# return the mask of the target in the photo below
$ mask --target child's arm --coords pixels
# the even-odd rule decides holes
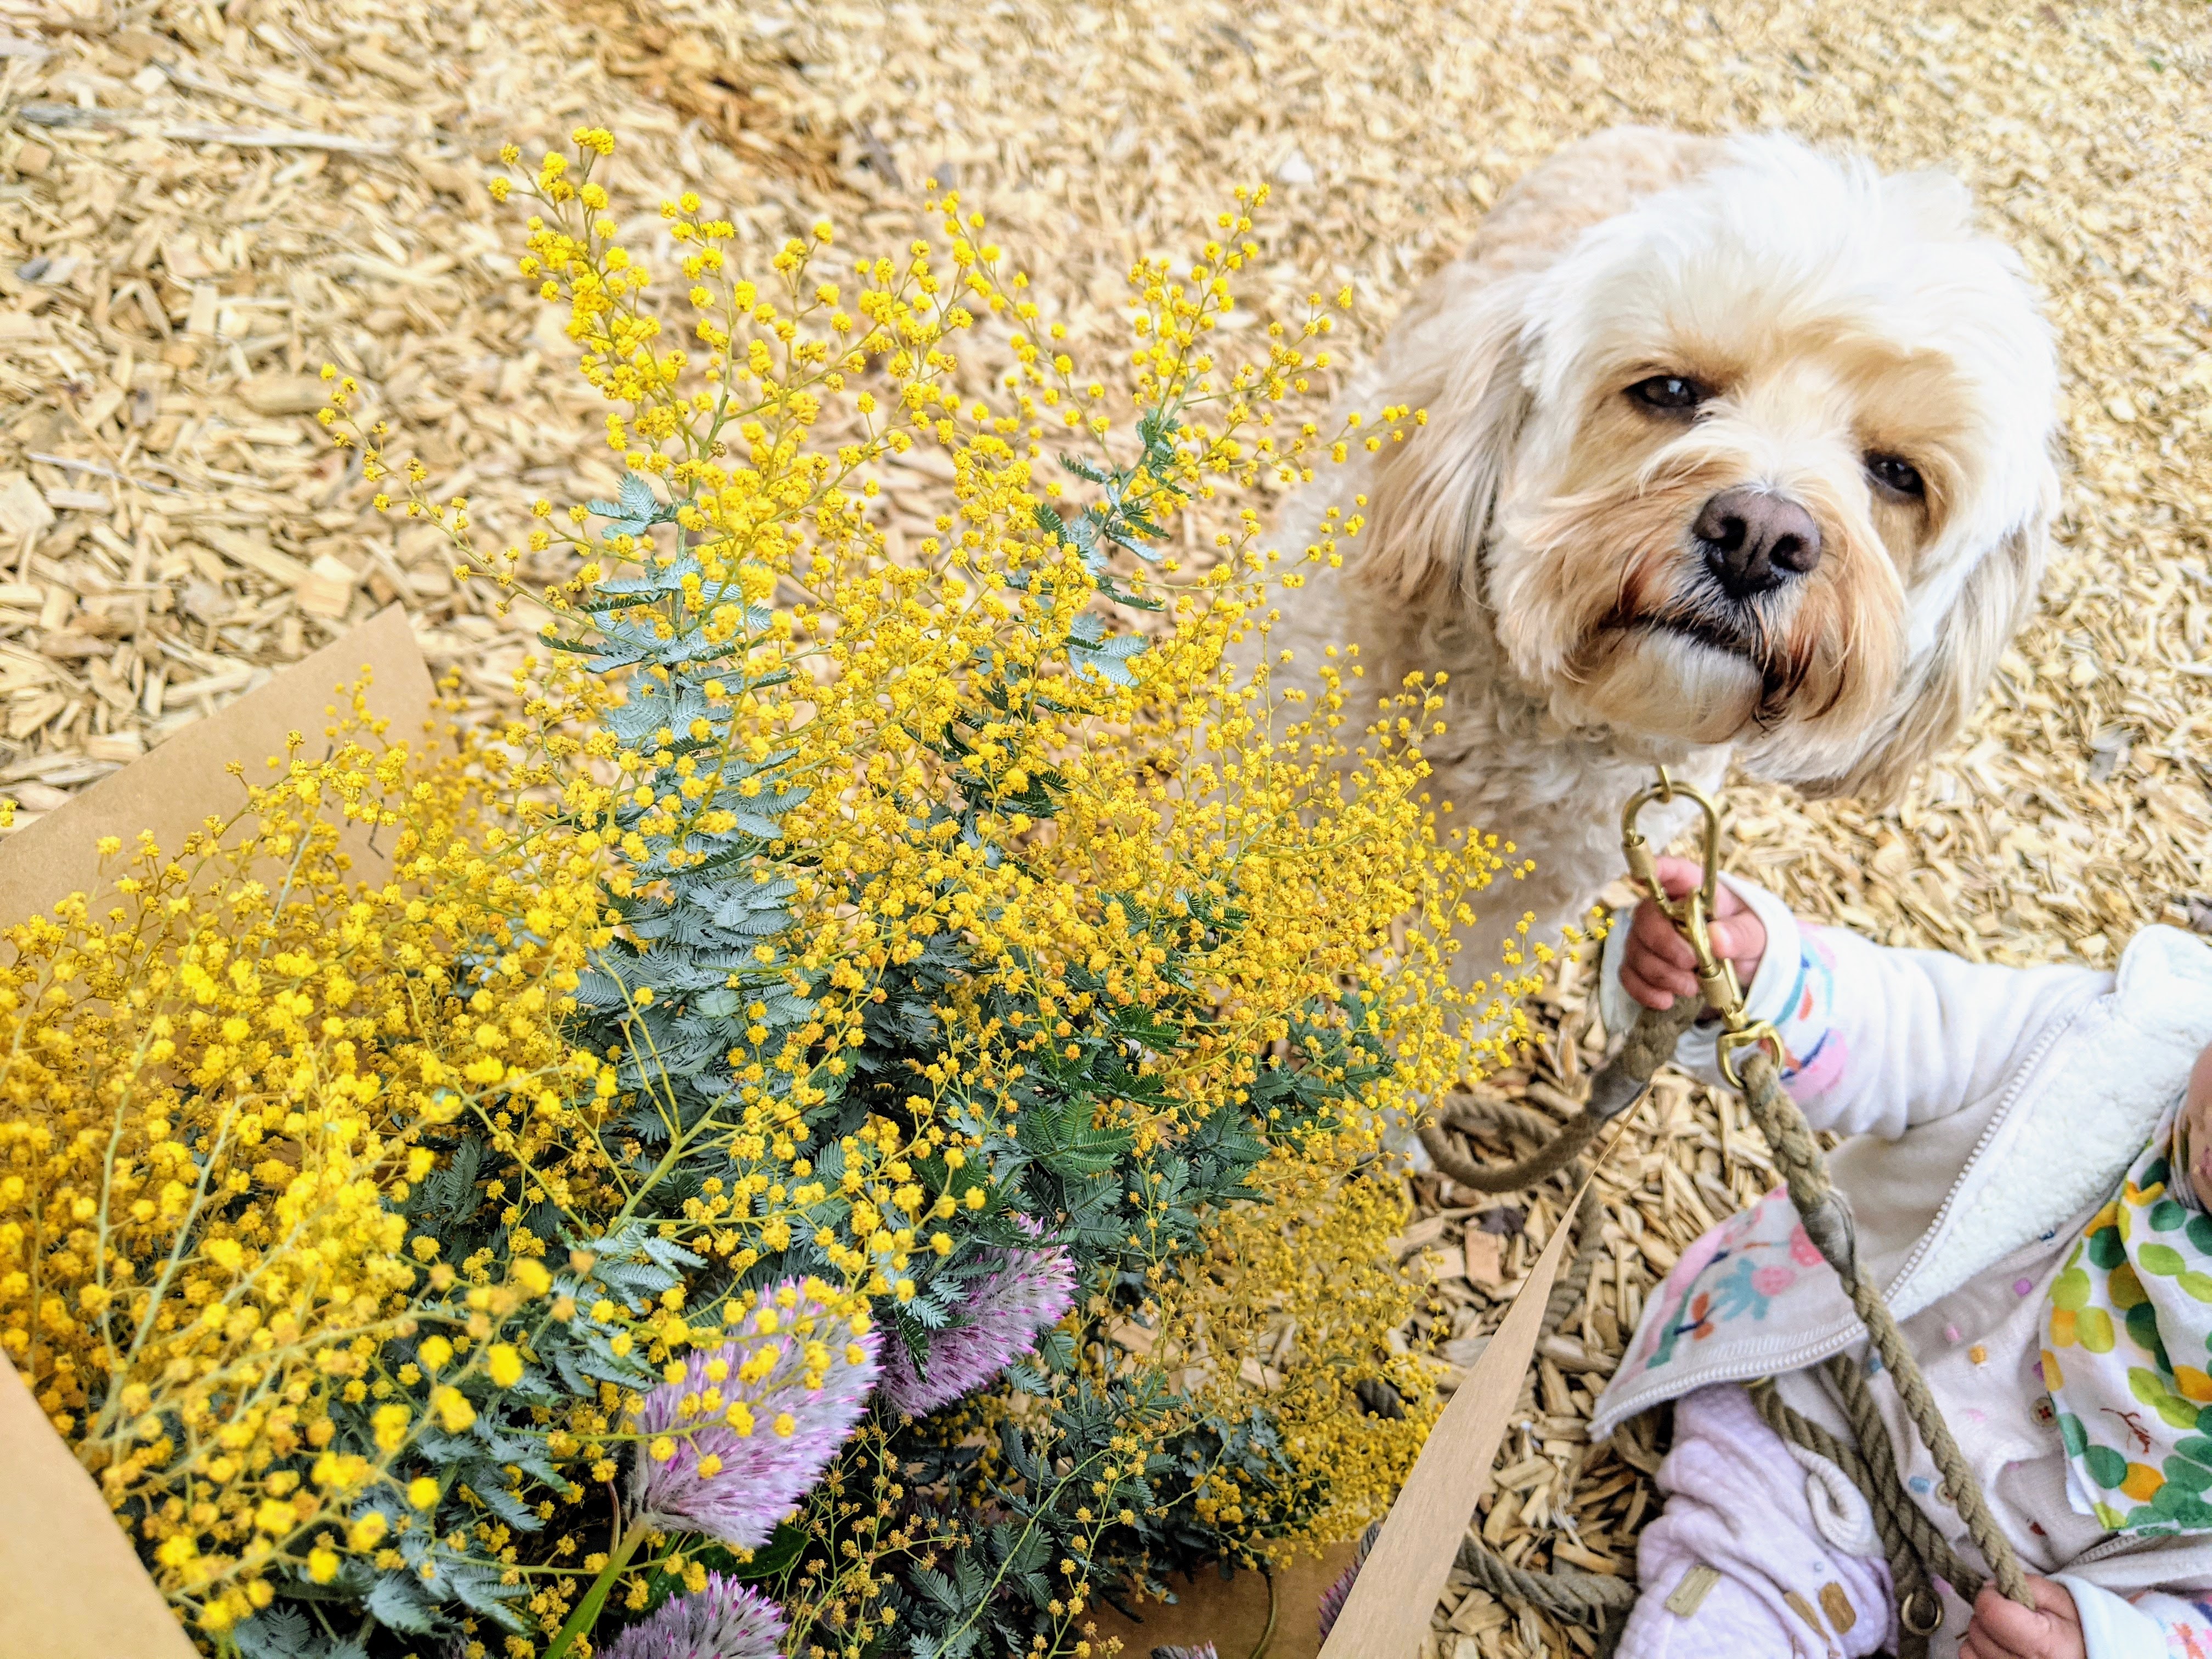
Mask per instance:
[[[2173,1589],[2154,1589],[2123,1595],[2067,1573],[2052,1579],[2031,1577],[2039,1606],[2033,1614],[2004,1601],[1991,1585],[1983,1590],[1960,1654],[1966,1659],[2169,1659],[2169,1656],[2212,1655],[2212,1610],[2204,1599]]]
[[[1984,1585],[1960,1650],[1961,1659],[2171,1659],[2171,1656],[2212,1655],[2212,1606],[2173,1590],[2153,1590],[2124,1595],[2063,1573],[2054,1579],[2031,1576],[2028,1581],[2039,1603],[2033,1612],[2006,1601],[1992,1584]]]
[[[1776,896],[1749,883],[1725,877],[1713,928],[1716,950],[1735,960],[1752,1017],[1776,1025],[1788,1056],[1783,1079],[1816,1129],[1896,1137],[1913,1125],[1942,1117],[1995,1091],[2054,1019],[2107,987],[2110,976],[2079,967],[2019,969],[1972,963],[1945,953],[1881,947],[1844,930],[1801,926]],[[1695,987],[1688,952],[1653,904],[1639,904],[1617,951],[1607,946],[1607,1024],[1632,1016],[1636,1001],[1656,1006]],[[1692,1028],[1677,1048],[1676,1062],[1710,1081],[1718,1081],[1714,1025]],[[1686,891],[1698,878],[1698,866],[1662,859],[1659,874],[1670,892]]]

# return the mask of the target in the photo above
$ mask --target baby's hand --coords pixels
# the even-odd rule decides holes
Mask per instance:
[[[1646,899],[1636,908],[1622,957],[1622,986],[1638,1002],[1656,1010],[1667,1010],[1678,996],[1698,996],[1693,953],[1654,902]],[[1757,915],[1723,883],[1717,886],[1714,916],[1708,929],[1715,953],[1733,963],[1740,983],[1747,987],[1766,948],[1766,933]],[[1680,897],[1698,886],[1702,880],[1701,866],[1686,860],[1661,857],[1656,865],[1662,885],[1669,897]]]
[[[1961,1659],[2086,1659],[2086,1648],[2079,1614],[2069,1591],[2048,1579],[2031,1575],[2027,1580],[2038,1606],[2032,1611],[2006,1598],[1993,1583],[1985,1584],[1977,1599],[1968,1628],[1960,1650]]]

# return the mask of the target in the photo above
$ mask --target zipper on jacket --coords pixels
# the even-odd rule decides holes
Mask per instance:
[[[1911,1279],[1944,1228],[1955,1200],[1991,1141],[2005,1124],[2051,1048],[2092,1007],[2080,1007],[2039,1037],[1966,1160],[1929,1224],[1903,1264],[1884,1289],[1886,1301]],[[2108,991],[2094,999],[2091,1006],[2112,994]]]

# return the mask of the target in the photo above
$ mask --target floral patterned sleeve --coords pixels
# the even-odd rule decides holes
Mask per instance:
[[[2087,1659],[2212,1659],[2212,1590],[2150,1590],[2122,1595],[2087,1583],[2072,1574],[2059,1574],[2055,1581],[2071,1595],[2081,1627]]]
[[[2165,1639],[2164,1659],[2212,1659],[2212,1591],[2193,1599],[2163,1592],[2149,1592],[2130,1598],[2135,1607],[2155,1622]]]

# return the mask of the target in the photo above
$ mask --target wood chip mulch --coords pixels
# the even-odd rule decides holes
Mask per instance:
[[[325,360],[356,373],[444,495],[467,493],[482,538],[504,546],[538,493],[612,492],[596,400],[564,374],[574,348],[513,273],[516,223],[481,185],[501,142],[541,149],[585,121],[619,132],[616,215],[649,251],[663,196],[696,188],[763,252],[825,215],[852,247],[896,248],[920,226],[922,179],[957,185],[1102,366],[1121,343],[1117,302],[1132,258],[1194,246],[1237,184],[1271,181],[1261,309],[1351,279],[1363,301],[1346,354],[1371,343],[1409,289],[1464,242],[1499,189],[1564,140],[1624,120],[1715,131],[1779,124],[1902,167],[1942,164],[1960,174],[2048,293],[2065,367],[2066,507],[2051,579],[1972,730],[1889,811],[1806,803],[1747,786],[1731,799],[1735,863],[1818,918],[1995,961],[2112,960],[2136,928],[2159,920],[2212,931],[2212,40],[2197,0],[2030,6],[1477,0],[1392,9],[1339,0],[1273,8],[1237,0],[875,3],[718,0],[0,0],[0,786],[31,817],[391,601],[407,605],[428,653],[486,708],[501,704],[535,620],[455,585],[435,537],[382,520],[312,420]],[[1514,1559],[1625,1572],[1652,1497],[1643,1470],[1587,1444],[1583,1424],[1645,1295],[1691,1238],[1771,1182],[1763,1149],[1734,1102],[1666,1078],[1604,1177],[1613,1219],[1588,1312],[1546,1352],[1478,1526]],[[1558,1215],[1552,1199],[1479,1200],[1419,1176],[1405,1257],[1436,1282],[1438,1311],[1407,1339],[1465,1364]],[[1588,1638],[1454,1586],[1424,1659],[1581,1654]],[[1491,1087],[1558,1110],[1590,1056],[1578,986],[1554,992],[1544,1054]],[[933,478],[911,474],[888,502],[895,521],[927,520]]]

